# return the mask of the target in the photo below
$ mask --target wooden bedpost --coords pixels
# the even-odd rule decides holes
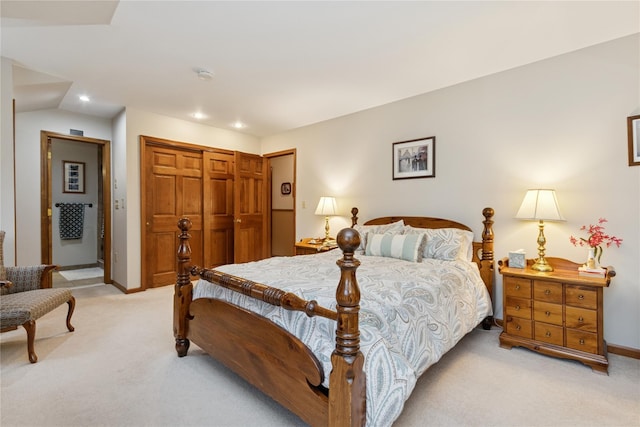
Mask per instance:
[[[192,297],[192,285],[190,277],[191,259],[191,250],[189,242],[190,235],[188,232],[192,226],[192,222],[187,218],[181,218],[178,222],[178,226],[180,233],[178,237],[180,241],[178,248],[177,255],[178,262],[177,269],[177,279],[174,292],[174,308],[173,329],[175,340],[175,345],[178,356],[182,357],[186,355],[190,344],[187,338],[187,318]]]
[[[332,369],[330,376],[329,405],[329,426],[364,426],[366,419],[366,395],[365,374],[363,369],[364,357],[360,350],[359,313],[360,292],[357,282],[355,273],[360,263],[353,255],[360,243],[359,233],[349,227],[338,232],[337,242],[344,255],[337,263],[341,270],[341,277],[336,291],[337,313],[336,347],[331,357]]]
[[[358,215],[359,210],[357,207],[353,207],[351,210],[352,218],[351,217],[352,223],[351,227],[355,226],[357,224],[358,218],[357,213]]]
[[[482,213],[485,218],[483,222],[484,228],[482,235],[482,255],[480,265],[480,271],[481,277],[486,285],[492,301],[494,297],[493,288],[494,264],[494,246],[493,248],[494,235],[492,226],[494,222],[492,219],[495,213],[493,208],[488,207],[483,209]],[[483,320],[483,328],[489,330],[493,322],[493,316],[490,316]]]

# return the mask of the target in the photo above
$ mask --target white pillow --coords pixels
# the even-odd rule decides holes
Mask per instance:
[[[378,256],[395,258],[415,262],[421,262],[423,256],[424,248],[426,241],[426,233],[417,234],[382,234],[368,233],[367,238],[367,242],[365,254],[369,256]]]
[[[426,232],[426,243],[423,255],[423,258],[429,258],[443,260],[462,260],[471,261],[473,254],[473,233],[469,231],[456,228],[424,229],[404,226],[404,234],[413,234]]]
[[[356,251],[362,251],[359,253],[364,253],[366,246],[368,233],[381,234],[403,234],[404,223],[403,219],[393,223],[380,225],[358,225],[356,224],[353,228],[359,233],[360,237],[360,245]]]

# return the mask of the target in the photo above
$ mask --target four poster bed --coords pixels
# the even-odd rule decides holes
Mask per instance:
[[[317,254],[271,258],[256,262],[223,266],[210,270],[191,265],[189,238],[190,221],[185,217],[179,221],[178,273],[174,299],[174,333],[178,355],[186,356],[190,341],[313,426],[390,426],[398,416],[418,377],[479,323],[489,330],[492,320],[491,296],[493,277],[493,209],[485,207],[481,242],[475,242],[470,228],[455,221],[424,217],[387,217],[370,220],[362,226],[357,224],[358,209],[353,208],[352,228],[343,229],[336,238],[340,249]],[[194,287],[190,276],[200,277]]]

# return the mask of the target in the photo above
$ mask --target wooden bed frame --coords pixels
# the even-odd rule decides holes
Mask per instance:
[[[360,292],[356,278],[356,270],[360,263],[353,255],[360,242],[359,234],[352,228],[343,229],[337,236],[337,242],[344,256],[336,262],[342,273],[336,291],[336,311],[322,307],[314,301],[307,301],[279,289],[216,271],[191,265],[191,251],[189,242],[191,223],[187,217],[179,221],[178,273],[174,297],[174,333],[177,353],[181,357],[186,355],[191,341],[253,385],[296,414],[307,423],[314,426],[364,426],[366,418],[366,393],[363,355],[360,351],[359,312]],[[191,276],[198,276],[211,282],[285,309],[304,312],[309,316],[322,316],[336,321],[336,345],[331,357],[330,390],[323,387],[324,373],[320,363],[312,352],[297,338],[269,320],[233,304],[218,300],[204,298],[193,300]],[[478,264],[482,278],[492,296],[494,263],[493,258],[493,208],[485,208],[482,213],[485,219],[481,242],[473,242],[473,261]],[[387,224],[403,219],[406,225],[424,228],[458,228],[471,231],[469,227],[454,221],[439,218],[394,216],[369,220],[365,225]],[[357,224],[358,208],[352,208],[352,226]],[[487,318],[482,323],[485,329],[490,329],[492,318]]]

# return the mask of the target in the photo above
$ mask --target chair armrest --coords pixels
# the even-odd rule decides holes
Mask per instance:
[[[12,286],[13,285],[11,281],[5,280],[1,280],[0,283],[0,289],[1,287],[5,287],[7,288]]]
[[[6,268],[7,280],[11,282],[12,286],[9,288],[4,287],[3,291],[10,294],[39,289],[42,287],[43,278],[45,277],[48,272],[58,267],[54,265],[39,265],[37,266],[7,266]]]

